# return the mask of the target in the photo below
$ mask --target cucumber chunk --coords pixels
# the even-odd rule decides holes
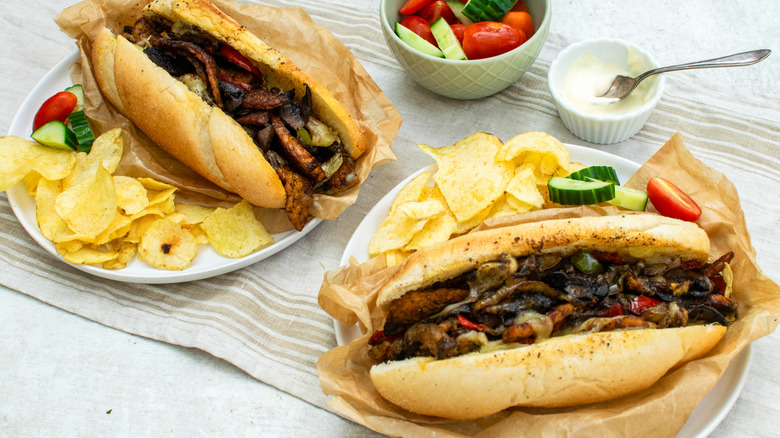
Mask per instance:
[[[620,184],[616,170],[610,166],[590,166],[570,174],[567,178],[587,181],[592,179],[609,182],[618,185]]]
[[[615,195],[614,199],[607,201],[610,203],[617,206],[631,210],[638,211],[644,211],[647,205],[648,197],[647,193],[641,190],[619,186],[615,186]]]
[[[70,150],[76,150],[78,143],[76,136],[62,121],[54,120],[43,125],[33,132],[31,136],[32,138],[43,145],[59,149]]]
[[[70,92],[77,97],[77,102],[76,106],[73,111],[74,112],[79,111],[83,111],[84,107],[84,93],[83,88],[81,84],[75,84],[65,89],[64,91]]]
[[[68,115],[68,117],[72,130],[76,137],[78,143],[77,148],[79,151],[86,152],[90,151],[95,138],[85,115],[84,111],[76,111]]]
[[[513,7],[517,0],[470,0],[465,6],[461,12],[473,22],[488,21],[492,21],[501,22],[505,14]]]
[[[602,181],[584,181],[567,178],[557,177],[551,177],[548,181],[548,188],[550,199],[554,202],[563,205],[585,205],[596,204],[608,201],[615,197],[615,185],[611,183]]]
[[[431,25],[431,30],[435,39],[446,59],[459,60],[467,60],[466,56],[458,40],[447,21],[442,17],[441,17]]]
[[[395,27],[396,35],[405,43],[414,49],[431,56],[443,58],[444,56],[442,51],[409,29],[397,22],[396,22]]]
[[[466,4],[460,2],[454,1],[448,1],[446,2],[450,9],[461,24],[467,25],[473,24],[473,21],[471,20],[463,14],[463,10]]]

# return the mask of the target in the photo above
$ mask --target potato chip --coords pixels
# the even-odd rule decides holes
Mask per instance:
[[[427,220],[416,221],[410,218],[400,211],[396,211],[393,216],[389,216],[386,220],[382,222],[369,243],[368,252],[372,257],[387,251],[401,248],[410,242],[416,233],[423,229]]]
[[[97,168],[100,164],[99,162],[91,161],[88,158],[87,154],[83,152],[77,152],[74,156],[74,165],[71,172],[66,177],[62,178],[62,186],[64,190],[74,185],[83,180],[88,178],[96,172]]]
[[[75,159],[75,152],[71,151],[56,149],[42,145],[36,142],[13,136],[0,137],[0,191],[4,191],[17,183],[31,171],[35,171],[50,180],[59,180],[68,175],[73,167]]]
[[[228,209],[218,208],[211,214],[203,220],[201,226],[214,250],[225,256],[234,258],[243,257],[271,244],[274,242],[273,238],[268,232],[260,221],[256,218],[253,206],[243,199],[242,201]]]
[[[407,202],[399,205],[398,210],[414,221],[427,220],[442,214],[447,208],[445,204],[437,200],[429,200],[423,201]]]
[[[144,177],[139,177],[138,180],[147,190],[160,192],[175,191],[176,187],[172,185],[156,180],[152,178]]]
[[[65,189],[56,197],[55,206],[56,211],[74,233],[92,236],[100,233],[112,223],[117,212],[117,193],[111,176],[102,165],[97,167],[94,174],[83,179],[74,185]]]
[[[117,255],[114,259],[103,262],[102,266],[104,269],[113,270],[124,269],[128,263],[135,255],[137,251],[137,244],[128,242],[121,239],[117,239],[107,244],[107,248],[114,251]]]
[[[422,172],[401,188],[391,204],[389,212],[392,212],[396,210],[400,204],[418,201],[423,192],[430,177],[430,172]]]
[[[190,266],[198,252],[198,244],[194,236],[179,225],[164,218],[153,221],[141,236],[138,245],[138,258],[157,269],[172,270],[181,270]]]
[[[458,235],[466,233],[470,231],[474,228],[479,225],[488,218],[492,209],[492,204],[484,210],[478,213],[471,218],[465,221],[459,221],[457,224],[457,228],[453,234]]]
[[[184,215],[185,217],[180,224],[191,225],[202,223],[205,218],[212,213],[216,209],[213,207],[209,207],[200,205],[176,203],[175,206],[175,211]]]
[[[426,145],[419,145],[424,152],[436,160],[438,169],[433,178],[446,199],[450,209],[455,215],[459,222],[470,220],[489,207],[504,193],[504,189],[512,176],[513,164],[502,161],[496,161],[496,155],[503,144],[496,136],[484,133],[477,133],[469,136],[451,146],[439,148],[432,148]]]
[[[150,202],[147,196],[147,189],[136,179],[124,176],[114,176],[113,178],[117,194],[117,202],[118,206],[126,214],[131,216],[140,212],[148,206]]]
[[[29,195],[34,196],[36,194],[39,181],[43,178],[41,174],[36,171],[32,170],[25,175],[22,179],[22,181],[25,185],[27,189]]]
[[[207,236],[200,225],[201,224],[182,224],[182,228],[192,233],[196,240],[199,244],[203,244],[205,245],[210,243]]]
[[[445,214],[441,214],[427,221],[422,229],[414,235],[411,240],[403,249],[410,252],[433,246],[439,243],[447,241],[450,237],[457,229],[457,221],[453,215]]]
[[[531,211],[537,209],[535,206],[517,198],[510,194],[507,194],[506,199],[506,203],[517,213],[523,213]]]
[[[419,201],[424,191],[429,190],[427,184],[431,173],[423,172],[403,186],[391,204],[387,217],[380,225],[369,243],[368,249],[370,256],[375,256],[383,252],[400,248],[410,242],[414,235],[424,227],[424,221],[420,222],[410,218],[408,214],[398,209],[402,205]]]
[[[69,241],[59,242],[55,243],[55,249],[60,256],[64,255],[64,254],[77,252],[79,250],[84,246],[83,242],[76,240]]]
[[[107,171],[112,174],[115,172],[121,160],[123,154],[124,142],[122,135],[122,131],[119,127],[108,131],[100,135],[93,143],[90,151],[88,155],[90,161],[102,164]]]
[[[534,169],[527,165],[516,168],[514,177],[509,183],[506,188],[506,192],[518,199],[537,208],[541,208],[545,201],[537,186],[537,179],[534,173]]]
[[[131,223],[130,228],[127,234],[123,239],[127,242],[134,243],[138,243],[143,235],[151,225],[163,216],[146,215],[135,219]]]
[[[77,250],[62,254],[63,259],[71,263],[78,264],[91,264],[107,262],[107,261],[115,259],[117,255],[114,251],[99,249],[92,246],[83,246]]]
[[[519,165],[524,163],[533,164],[541,176],[548,178],[554,174],[558,168],[569,166],[570,158],[570,153],[564,144],[551,135],[543,132],[533,131],[518,135],[506,142],[496,156],[497,160],[504,161],[514,161]]]
[[[38,184],[35,197],[36,205],[36,220],[43,236],[47,239],[55,243],[64,241],[74,234],[62,218],[58,215],[54,206],[56,197],[62,192],[61,180],[55,180],[41,179]]]

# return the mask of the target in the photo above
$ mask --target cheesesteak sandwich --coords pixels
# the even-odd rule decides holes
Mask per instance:
[[[143,15],[131,26],[126,26],[123,35],[116,35],[104,28],[92,43],[92,58],[97,81],[105,97],[143,132],[163,149],[210,181],[258,206],[285,209],[293,225],[300,231],[309,219],[308,209],[314,193],[335,194],[348,190],[360,182],[354,172],[354,162],[366,149],[366,141],[359,127],[346,110],[322,85],[206,0],[154,0],[144,8]]]
[[[371,335],[369,356],[376,361],[369,374],[379,393],[393,404],[417,413],[455,419],[471,419],[486,416],[512,406],[561,407],[604,401],[648,388],[671,369],[704,355],[720,341],[728,324],[736,319],[738,309],[731,292],[731,251],[708,263],[710,244],[706,233],[695,224],[651,214],[626,215],[552,220],[476,232],[412,254],[378,292],[377,305],[386,313],[384,327]]]

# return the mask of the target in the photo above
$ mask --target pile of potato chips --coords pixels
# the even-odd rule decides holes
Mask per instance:
[[[218,253],[228,257],[243,257],[273,243],[273,238],[254,214],[253,207],[244,200],[229,209],[215,208],[174,202],[176,187],[148,178],[134,178],[113,175],[122,157],[124,143],[120,128],[105,133],[96,139],[89,153],[53,149],[29,140],[11,136],[0,138],[0,190],[4,191],[21,180],[26,184],[29,194],[35,197],[37,222],[44,237],[53,242],[58,253],[67,261],[77,264],[99,264],[106,269],[123,269],[137,253],[139,259],[158,269],[181,270],[191,265],[201,244],[210,244]]]
[[[452,237],[467,233],[488,218],[523,213],[552,205],[547,194],[547,181],[552,176],[565,176],[584,167],[580,164],[570,162],[570,154],[565,145],[547,133],[539,132],[528,132],[517,136],[504,143],[493,134],[475,133],[448,147],[435,148],[425,145],[418,146],[436,161],[438,169],[432,176],[427,172],[421,173],[402,188],[392,203],[387,218],[383,221],[370,241],[368,251],[372,257],[385,254],[388,265],[394,265],[414,251],[446,241]]]

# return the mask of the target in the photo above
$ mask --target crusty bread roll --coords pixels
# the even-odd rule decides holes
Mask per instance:
[[[708,324],[674,328],[621,330],[551,337],[529,345],[512,344],[439,360],[432,357],[417,357],[377,364],[370,369],[370,376],[379,393],[389,401],[412,412],[455,419],[473,419],[492,414],[512,406],[543,407],[562,407],[603,401],[639,391],[649,387],[671,369],[705,354],[715,346],[726,332],[726,326]],[[631,214],[627,215],[554,220],[524,224],[472,233],[411,255],[379,291],[377,305],[386,310],[391,302],[410,291],[423,289],[438,282],[453,278],[507,253],[517,257],[533,254],[571,255],[582,250],[594,250],[651,260],[676,256],[684,260],[707,261],[710,245],[707,234],[695,224],[651,214]]]
[[[702,356],[716,345],[725,333],[727,327],[716,325],[700,325],[681,328],[651,329],[605,332],[551,338],[543,342],[517,348],[489,353],[475,353],[444,360],[435,360],[429,357],[382,363],[371,368],[370,376],[376,388],[383,397],[397,405],[413,412],[455,419],[473,419],[486,416],[514,406],[541,407],[563,407],[604,401],[648,388],[672,368]]]
[[[495,259],[502,253],[518,256],[534,253],[541,254],[554,252],[568,255],[581,250],[599,250],[638,257],[677,255],[684,259],[706,260],[709,255],[710,243],[707,234],[695,224],[653,214],[629,214],[625,215],[565,219],[528,223],[460,236],[441,245],[414,253],[407,258],[400,269],[379,291],[378,304],[383,307],[408,291],[425,287],[447,278],[451,278],[476,267],[483,262]]]
[[[235,193],[255,205],[272,208],[284,208],[286,195],[281,181],[252,139],[239,124],[217,107],[211,106],[153,62],[136,46],[121,36],[116,36],[104,28],[92,43],[92,57],[96,79],[106,98],[155,143],[201,175],[224,189]],[[346,152],[355,158],[365,152],[366,140],[357,124],[328,90],[209,2],[204,0],[155,0],[144,9],[144,15],[156,20],[163,19],[173,23],[184,22],[235,48],[261,70],[268,85],[287,90],[295,88],[296,95],[302,96],[308,84],[312,98],[312,113],[337,132]]]

